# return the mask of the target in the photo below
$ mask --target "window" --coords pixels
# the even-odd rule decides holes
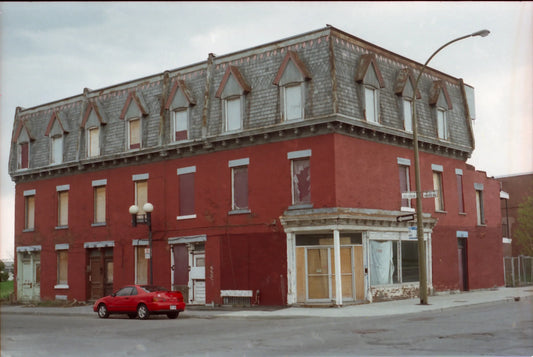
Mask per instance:
[[[404,127],[405,131],[410,132],[412,132],[412,123],[413,107],[413,103],[411,100],[404,98],[403,101],[403,109],[404,123]]]
[[[458,194],[458,205],[459,213],[465,213],[464,204],[463,183],[463,179],[462,170],[458,169],[456,169],[457,188]]]
[[[148,247],[144,246],[136,246],[135,249],[136,254],[135,283],[140,285],[148,283],[148,259],[146,259],[145,250]]]
[[[433,187],[435,192],[436,190],[437,195],[435,198],[435,210],[438,211],[444,211],[444,204],[443,189],[442,176],[442,172],[437,171],[433,171]]]
[[[402,283],[415,282],[419,281],[418,258],[418,242],[415,240],[404,241],[384,240],[370,240],[370,279],[371,285],[382,285]]]
[[[106,186],[99,186],[94,188],[94,219],[93,223],[97,225],[100,224],[105,224],[106,220]]]
[[[240,160],[230,161],[232,185],[232,211],[244,210],[248,210],[248,166],[243,165],[241,166],[231,166],[234,165],[238,165],[243,163],[248,164],[248,159],[244,159]]]
[[[477,224],[480,225],[484,225],[485,223],[484,210],[483,195],[483,191],[478,189],[476,189],[476,198],[477,218]]]
[[[25,142],[18,145],[18,156],[17,154],[18,159],[17,163],[18,165],[18,169],[25,169],[29,168],[29,142]]]
[[[64,249],[60,249],[62,250],[56,250],[57,254],[57,284],[60,285],[68,285],[68,250]]]
[[[35,195],[29,195],[25,196],[25,222],[24,229],[27,230],[33,230],[35,227]]]
[[[292,160],[292,191],[293,205],[306,204],[311,203],[311,193],[310,170],[310,158],[302,158],[300,159]]]
[[[178,169],[179,193],[179,214],[178,219],[196,218],[195,211],[195,205],[194,182],[194,175],[196,171],[196,167],[194,166],[192,167],[182,168]]]
[[[400,165],[399,168],[400,193],[410,192],[409,168],[409,166],[404,165]],[[405,208],[411,208],[411,200],[409,199],[403,199],[402,197],[401,204],[402,209]]]
[[[141,120],[139,119],[133,119],[128,121],[128,148],[131,149],[139,149],[141,146]]]
[[[61,136],[56,136],[51,138],[51,150],[50,163],[53,164],[59,164],[63,162],[63,137]]]
[[[376,89],[371,87],[366,86],[364,87],[365,107],[365,118],[368,122],[377,123],[379,122],[379,111],[378,98],[378,94]]]
[[[135,204],[138,208],[139,210],[138,214],[141,215],[145,214],[143,207],[148,201],[147,195],[148,193],[148,184],[146,180],[142,180],[138,181],[135,181]]]
[[[63,190],[58,192],[58,224],[57,222],[58,227],[68,227],[68,198],[69,194],[68,190]]]
[[[173,111],[172,114],[173,136],[172,140],[175,141],[188,140],[188,129],[189,125],[188,120],[188,110],[180,110],[178,111]]]
[[[303,84],[296,85],[288,86],[283,87],[284,97],[284,117],[286,121],[293,120],[298,120],[303,119],[303,101],[302,88]]]
[[[438,138],[445,140],[448,140],[449,132],[448,134],[447,117],[446,112],[442,109],[441,108],[437,108],[437,120]]]
[[[93,127],[88,130],[87,138],[88,142],[87,149],[88,157],[96,157],[100,155],[99,134],[100,131],[98,127]]]
[[[235,98],[231,98],[224,100],[225,111],[225,131],[231,131],[239,130],[242,128],[241,121],[241,97],[237,97]]]

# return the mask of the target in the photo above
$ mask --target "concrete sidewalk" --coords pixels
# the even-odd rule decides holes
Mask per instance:
[[[240,318],[251,317],[342,317],[361,317],[384,316],[417,313],[429,311],[441,311],[453,308],[505,301],[510,302],[526,300],[533,300],[533,286],[516,288],[500,288],[489,290],[466,292],[458,294],[447,294],[428,296],[429,305],[419,305],[419,299],[409,299],[339,307],[312,308],[306,307],[292,307],[275,309],[266,307],[238,308],[216,307],[204,307],[188,306],[185,312],[180,314],[180,318],[209,318],[232,317]],[[24,314],[41,315],[80,316],[87,315],[97,317],[96,313],[92,309],[92,305],[65,307],[40,307],[28,305],[1,305],[0,314]]]

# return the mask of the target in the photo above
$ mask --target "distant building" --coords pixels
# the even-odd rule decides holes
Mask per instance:
[[[520,204],[529,196],[533,195],[533,173],[520,174],[497,177],[495,178],[501,183],[502,195],[501,205],[502,227],[502,234],[505,242],[504,255],[517,257],[521,255],[525,255],[520,246],[513,240],[514,234],[518,226],[518,209]]]
[[[154,284],[184,291],[190,304],[244,302],[265,305],[362,302],[418,295],[418,241],[409,234],[412,223],[396,219],[414,212],[415,200],[401,194],[415,191],[411,113],[415,94],[419,122],[422,190],[437,196],[423,199],[428,285],[433,292],[491,288],[504,285],[499,183],[466,163],[474,148],[472,121],[474,117],[473,89],[461,80],[431,68],[422,76],[418,92],[414,92],[414,78],[422,65],[329,26],[321,29],[222,56],[209,55],[207,61],[96,90],[85,89],[82,94],[30,108],[16,110],[8,172],[16,183],[15,236],[18,299],[61,299],[94,300],[125,284],[149,282],[149,257],[152,252]],[[132,227],[128,208],[135,203],[141,210],[146,202],[153,203],[151,252],[147,226]]]

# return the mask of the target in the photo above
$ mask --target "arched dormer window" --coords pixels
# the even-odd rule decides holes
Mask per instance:
[[[286,121],[303,120],[305,116],[305,82],[311,79],[311,76],[305,65],[300,59],[296,52],[292,51],[288,51],[282,62],[274,81],[273,84],[280,86],[281,118],[282,122]]]
[[[450,140],[449,128],[449,124],[448,111],[452,109],[452,104],[445,83],[441,80],[437,80],[439,81],[434,81],[430,90],[429,103],[430,105],[434,106],[435,117],[436,121],[437,133],[438,138],[444,140]]]
[[[375,56],[372,54],[366,54],[361,56],[356,72],[355,80],[362,85],[362,95],[364,106],[364,114],[365,120],[371,123],[378,124],[380,123],[380,104],[379,89],[386,87],[380,70],[376,62]]]
[[[411,69],[407,68],[402,68],[399,72],[395,85],[394,90],[395,94],[401,98],[401,104],[404,128],[404,130],[408,132],[412,132],[412,119],[414,102],[413,101],[413,93],[415,84],[415,80]],[[416,99],[420,99],[421,97],[419,90],[417,88]]]
[[[191,113],[191,107],[196,104],[196,102],[191,92],[188,88],[183,80],[176,80],[171,89],[170,94],[165,105],[165,109],[170,110],[171,115],[170,132],[170,141],[175,142],[190,139],[190,133],[191,121],[190,117]]]
[[[247,83],[237,67],[229,65],[227,68],[223,78],[216,93],[216,97],[221,99],[223,106],[223,131],[230,132],[242,130],[244,121],[245,95],[251,91],[251,87]]]
[[[125,120],[126,124],[126,150],[131,150],[140,149],[143,145],[142,140],[143,134],[142,130],[143,126],[142,123],[142,118],[148,114],[147,106],[141,94],[134,91],[130,91],[125,103],[120,116],[120,120]]]
[[[63,162],[64,152],[64,136],[68,134],[69,130],[67,126],[67,120],[65,116],[62,112],[58,111],[54,111],[48,124],[45,136],[48,136],[50,139],[50,164],[60,164]]]
[[[16,151],[17,155],[17,170],[28,169],[30,166],[30,151],[31,147],[30,143],[34,141],[35,139],[31,133],[31,131],[27,122],[21,119],[18,126],[12,141],[16,143],[17,147]]]
[[[81,127],[86,131],[86,157],[91,158],[101,156],[101,139],[103,135],[102,130],[102,126],[108,123],[105,112],[99,102],[97,100],[88,102],[84,111]]]

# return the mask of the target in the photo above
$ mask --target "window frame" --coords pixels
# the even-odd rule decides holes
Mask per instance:
[[[458,197],[458,213],[460,214],[464,214],[466,213],[465,209],[464,198],[464,188],[463,175],[462,170],[458,169],[456,169],[456,178]]]
[[[171,128],[172,126],[171,135],[171,142],[178,142],[188,140],[190,139],[190,135],[189,130],[190,130],[189,115],[189,108],[178,108],[171,111]],[[177,126],[177,121],[183,121],[186,125],[186,129],[179,132],[185,132],[185,138],[177,138],[177,133],[178,133],[177,129],[178,125]],[[180,118],[183,120],[178,120],[180,115],[184,114],[184,118]]]
[[[55,289],[64,289],[69,288],[68,281],[68,244],[66,248],[56,248],[57,262],[57,272]],[[62,256],[63,257],[65,261],[62,260]]]
[[[289,83],[283,86],[282,87],[283,109],[283,121],[287,122],[298,121],[305,119],[305,108],[304,85],[305,82],[298,82],[296,83]],[[289,95],[294,89],[294,93],[299,92],[299,117],[289,117],[290,110]]]
[[[445,212],[444,192],[443,175],[443,171],[433,170],[433,189],[437,192],[437,196],[435,198],[435,211],[438,212]]]
[[[177,220],[193,219],[196,218],[196,205],[195,182],[196,166],[191,166],[177,169],[178,181],[178,213]],[[186,196],[183,192],[189,193]]]
[[[100,138],[100,127],[96,126],[94,126],[87,129],[87,157],[90,158],[98,157],[101,155]],[[98,140],[93,141],[92,138],[96,138]],[[93,133],[96,132],[95,136]]]
[[[410,181],[410,164],[406,164],[405,162],[399,162],[398,165],[399,170],[400,190],[400,194],[406,192],[410,192],[411,188]],[[414,211],[412,206],[411,199],[407,199],[401,198],[401,206],[400,211]],[[406,191],[401,191],[405,188],[402,185],[402,177],[405,181],[406,187],[405,186]],[[407,202],[407,205],[403,204]]]
[[[438,107],[436,109],[437,135],[438,139],[448,141],[449,139],[448,117],[447,112],[444,108]]]
[[[369,253],[368,257],[369,261],[368,268],[370,275],[370,286],[377,287],[382,287],[396,285],[419,283],[418,264],[418,240],[414,239],[370,239],[368,245]],[[373,248],[374,242],[378,242],[381,243],[388,242],[392,245],[391,250],[392,272],[389,281],[381,283],[376,281],[375,277],[376,273],[376,266],[374,260]],[[411,244],[415,245],[414,250],[411,246],[411,252],[415,252],[416,262],[413,264],[406,265],[406,260],[407,244]],[[406,274],[405,269],[416,267],[416,273]],[[426,247],[426,256],[427,254],[428,241],[424,240],[424,243]],[[408,277],[416,277],[416,280]],[[430,270],[427,266],[426,269]]]
[[[407,97],[403,97],[402,100],[402,104],[404,123],[404,130],[407,132],[412,133],[413,131],[413,124],[412,120],[414,107],[414,103],[413,100]]]
[[[243,129],[243,95],[239,95],[237,96],[230,96],[223,99],[224,113],[224,131],[230,133],[239,131]],[[235,128],[231,127],[230,129],[230,120],[231,118],[231,123],[235,122],[237,118],[230,117],[228,110],[232,108],[238,108],[239,112],[238,123],[238,127]],[[235,106],[230,108],[230,103],[236,103]]]
[[[127,150],[138,150],[142,148],[142,119],[138,117],[134,117],[127,120]],[[135,122],[139,123],[138,124],[138,143],[132,143],[132,123],[134,123]]]
[[[380,124],[379,100],[379,89],[373,86],[365,84],[363,87],[364,96],[365,110],[365,120],[370,123],[375,124]],[[373,115],[372,118],[369,118],[369,110],[368,112],[369,105],[369,101],[368,93],[372,93],[371,106]]]
[[[64,229],[68,228],[69,216],[69,188],[67,184],[65,189],[63,186],[57,188],[57,224],[56,229]]]
[[[475,189],[476,201],[476,209],[477,225],[480,226],[486,226],[485,217],[484,204],[483,189],[479,189],[477,188]]]
[[[63,135],[57,135],[50,137],[50,164],[53,165],[58,165],[63,163],[63,154],[64,152],[63,147],[64,143],[64,139]]]
[[[23,231],[34,231],[35,229],[35,194],[33,191],[32,194],[24,194],[25,214],[24,227]],[[30,224],[31,221],[31,226]]]
[[[106,217],[107,211],[106,213],[107,190],[106,185],[93,185],[93,222],[92,226],[101,226],[106,225],[107,220]],[[99,210],[100,206],[104,212],[100,212]],[[103,202],[98,201],[100,196]],[[99,193],[102,189],[104,194]],[[103,216],[103,220],[99,219]]]
[[[30,145],[29,141],[25,141],[18,144],[17,145],[17,169],[22,170],[29,169],[30,165],[29,166],[30,156]]]

